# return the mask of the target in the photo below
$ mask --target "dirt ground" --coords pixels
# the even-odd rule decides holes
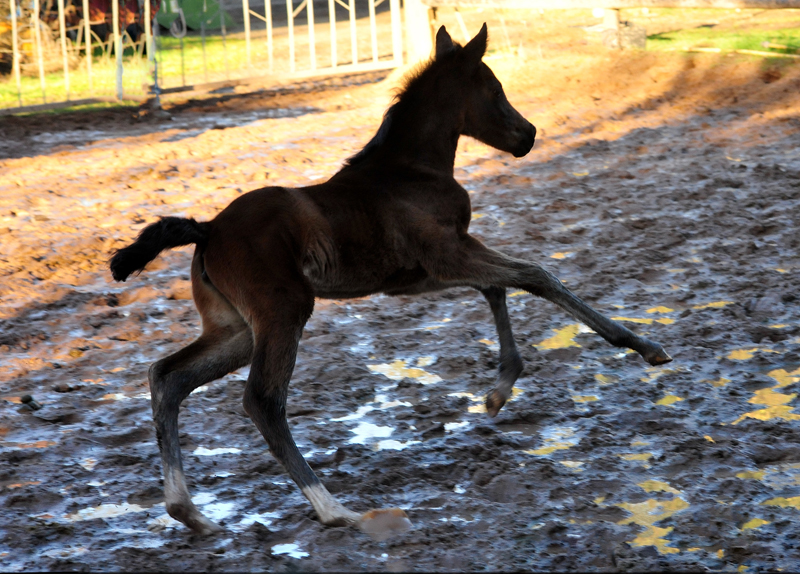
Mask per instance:
[[[494,420],[487,417],[481,400],[496,376],[498,346],[488,306],[476,291],[466,289],[415,297],[319,301],[303,336],[287,409],[297,444],[330,490],[354,510],[391,506],[405,508],[415,528],[381,543],[351,528],[325,528],[269,451],[240,405],[246,368],[199,389],[184,404],[181,416],[184,463],[196,504],[228,530],[218,536],[199,538],[166,515],[146,377],[149,364],[193,341],[199,327],[188,284],[190,249],[170,251],[124,285],[111,282],[106,259],[159,215],[211,218],[237,195],[264,185],[297,186],[328,177],[372,136],[401,74],[376,75],[290,90],[234,94],[168,106],[171,119],[131,109],[0,119],[0,570],[58,570],[597,571],[709,570],[750,572],[800,569],[800,409],[794,410],[800,379],[800,67],[741,56],[609,52],[591,44],[566,51],[553,48],[486,60],[505,84],[510,101],[540,129],[536,148],[519,160],[464,138],[457,158],[456,177],[472,195],[474,234],[501,251],[543,263],[598,310],[663,344],[676,360],[663,368],[649,368],[638,356],[610,346],[557,308],[525,293],[508,293],[513,327],[526,367],[514,397]],[[21,403],[26,394],[43,406],[37,411]]]

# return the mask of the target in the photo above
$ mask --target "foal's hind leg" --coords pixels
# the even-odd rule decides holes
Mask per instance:
[[[499,376],[495,387],[486,395],[486,408],[490,417],[495,417],[510,396],[514,384],[522,372],[523,368],[523,363],[516,346],[511,328],[506,301],[505,289],[498,287],[490,287],[486,288],[479,288],[489,304],[493,315],[500,343],[500,355]]]
[[[166,509],[170,515],[198,533],[208,534],[222,529],[202,515],[192,502],[183,471],[178,428],[179,405],[194,389],[248,364],[251,360],[253,347],[251,331],[233,307],[209,284],[201,279],[199,261],[197,255],[192,267],[193,289],[195,302],[203,318],[203,333],[195,342],[175,353],[153,364],[149,372],[152,406],[157,438],[162,460]]]

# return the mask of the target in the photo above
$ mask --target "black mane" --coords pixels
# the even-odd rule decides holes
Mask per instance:
[[[413,92],[415,87],[419,84],[418,80],[439,61],[437,60],[429,60],[412,71],[404,78],[403,86],[394,98],[394,102],[386,111],[382,122],[377,132],[364,148],[346,160],[345,166],[354,166],[360,164],[366,159],[387,140],[392,124],[393,117],[397,115],[398,110],[409,100],[408,94]]]

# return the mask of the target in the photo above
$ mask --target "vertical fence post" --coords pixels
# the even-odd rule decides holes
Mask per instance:
[[[289,49],[290,72],[295,72],[295,56],[294,33],[294,20],[292,0],[286,0],[288,33]]]
[[[203,13],[201,21],[201,40],[203,61],[204,77],[204,81],[208,82],[207,58],[206,49],[206,41],[205,26],[207,18],[207,1],[205,0],[203,2]]]
[[[336,69],[337,63],[337,44],[336,31],[335,0],[328,0],[329,14],[330,35],[331,57],[331,67]]]
[[[15,0],[10,0],[10,11],[12,27],[12,65],[16,82],[19,106],[22,107],[21,88],[20,65],[20,57],[19,53],[16,6]]]
[[[250,13],[249,4],[248,0],[242,0],[242,5],[245,31],[246,53],[246,59],[248,68],[252,68],[251,47]],[[269,0],[265,0],[266,4]]]
[[[123,75],[122,54],[122,44],[119,26],[119,0],[112,0],[113,33],[114,39],[114,48],[116,60],[116,97],[118,100],[122,100],[123,94],[123,84],[122,79]]]
[[[402,47],[402,27],[400,13],[400,0],[390,0],[390,12],[392,36],[392,48],[394,64],[396,66],[402,66],[403,62]]]
[[[66,98],[68,102],[70,99],[70,86],[69,61],[66,43],[66,28],[64,8],[64,0],[58,0],[57,8],[58,10],[58,15],[60,38],[64,75]]]
[[[226,26],[225,19],[226,13],[225,9],[224,0],[219,0],[219,14],[221,26],[222,39],[223,47],[223,52],[225,71],[226,79],[229,79],[229,68],[227,48],[226,39]]]
[[[149,74],[154,57],[152,42],[152,20],[153,16],[151,13],[151,0],[144,0],[145,4],[144,8],[145,40],[145,47],[147,58],[147,62],[148,74]],[[147,87],[145,87],[145,92],[147,92]]]
[[[44,71],[43,51],[42,47],[40,23],[39,17],[40,11],[40,5],[39,0],[34,0],[34,14],[31,15],[31,21],[34,28],[34,35],[37,55],[38,57],[38,66],[41,90],[43,103],[47,104],[46,95],[46,85]]]
[[[274,72],[273,34],[273,24],[272,17],[271,0],[265,0],[265,10],[266,28],[267,38],[268,60],[270,74]]]
[[[349,0],[349,17],[350,23],[351,45],[352,64],[354,65],[358,64],[358,57],[357,40],[355,4],[354,0]]]
[[[375,0],[368,0],[369,17],[370,27],[372,58],[374,63],[378,63],[377,35],[375,8]]]
[[[307,0],[306,8],[307,12],[308,29],[309,49],[310,66],[312,71],[316,69],[315,37],[314,20],[314,15],[313,0]]]
[[[87,72],[88,84],[90,96],[94,95],[93,92],[92,64],[92,43],[90,21],[90,13],[88,0],[83,0],[82,3],[83,14],[84,32],[85,41],[84,42],[86,57]]]
[[[405,0],[405,9],[407,42],[406,46],[408,58],[408,63],[415,63],[429,58],[433,48],[433,35],[431,24],[430,8],[422,4],[421,0]]]

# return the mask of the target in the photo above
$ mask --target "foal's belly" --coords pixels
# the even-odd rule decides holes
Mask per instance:
[[[370,274],[365,274],[360,277],[348,274],[340,276],[335,279],[322,277],[308,277],[312,284],[316,297],[331,299],[342,299],[362,297],[377,293],[385,293],[391,295],[411,294],[419,292],[419,287],[427,283],[430,275],[420,266],[413,268],[398,268],[384,277],[376,277]]]

